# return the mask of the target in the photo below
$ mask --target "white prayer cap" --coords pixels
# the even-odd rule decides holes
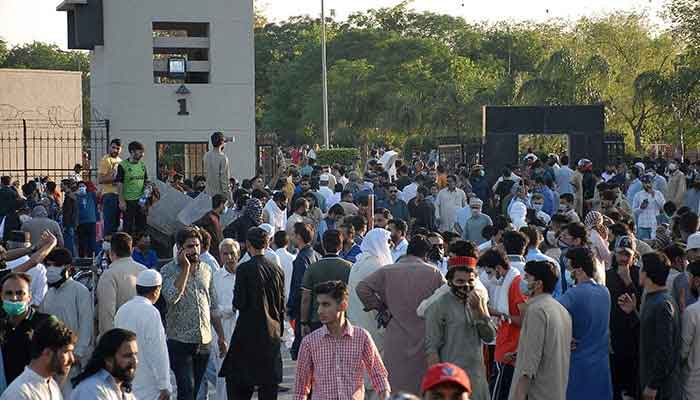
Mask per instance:
[[[319,180],[323,182],[327,182],[331,179],[330,178],[329,174],[323,173],[325,174],[321,174]]]
[[[141,272],[137,277],[136,285],[144,287],[153,287],[162,285],[162,278],[161,274],[157,271],[152,269],[148,269]]]
[[[646,168],[644,164],[642,162],[638,162],[633,165],[637,167],[643,172],[644,172]]]
[[[272,225],[265,223],[263,224],[262,224],[258,227],[266,231],[268,235],[272,236],[274,233],[274,228]]]

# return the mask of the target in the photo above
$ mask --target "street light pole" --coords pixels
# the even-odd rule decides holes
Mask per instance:
[[[324,0],[321,0],[321,35],[322,57],[322,80],[323,114],[323,123],[324,145],[326,149],[330,149],[328,114],[329,116],[328,107],[328,98],[327,75],[326,41],[326,32],[325,9]]]

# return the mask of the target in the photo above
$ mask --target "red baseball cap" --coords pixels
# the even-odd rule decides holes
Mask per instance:
[[[434,365],[428,369],[423,379],[421,387],[421,392],[424,393],[437,385],[448,382],[450,383],[454,383],[464,388],[470,396],[472,393],[470,379],[465,371],[459,367],[451,363],[440,363]]]
[[[448,259],[448,268],[456,266],[476,267],[477,263],[477,259],[473,257],[465,256],[453,256]]]

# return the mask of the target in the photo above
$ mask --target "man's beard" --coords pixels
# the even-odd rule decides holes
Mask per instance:
[[[57,375],[63,376],[64,377],[68,375],[70,371],[70,365],[68,365],[64,370],[64,366],[59,358],[56,353],[54,353],[51,358],[50,363],[50,367],[51,371]]]
[[[123,383],[130,383],[134,379],[135,373],[135,368],[127,367],[121,367],[115,366],[112,372],[110,372],[113,377]]]

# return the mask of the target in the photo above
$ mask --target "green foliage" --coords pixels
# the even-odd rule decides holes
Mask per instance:
[[[325,165],[340,164],[345,166],[349,166],[359,159],[360,154],[358,148],[333,148],[329,149],[322,149],[317,152],[317,162],[321,165]]]
[[[700,0],[671,0],[667,2],[668,14],[674,26],[674,30],[681,38],[685,39],[688,43],[697,48],[700,48]]]

